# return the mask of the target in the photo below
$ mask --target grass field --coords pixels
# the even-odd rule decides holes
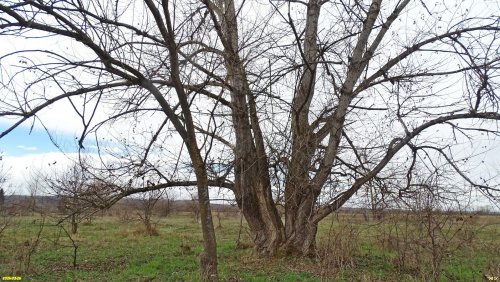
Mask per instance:
[[[376,220],[365,221],[360,214],[337,214],[323,221],[318,234],[318,255],[314,258],[298,258],[283,256],[276,258],[262,258],[252,252],[248,231],[244,225],[240,231],[240,218],[234,214],[224,214],[217,229],[219,274],[222,281],[452,281],[482,281],[500,276],[500,216],[479,216],[460,218],[453,216],[439,216],[435,219],[397,216]],[[164,218],[155,219],[158,236],[145,236],[141,223],[136,220],[125,220],[114,217],[96,217],[90,222],[80,224],[78,233],[70,238],[50,217],[12,217],[4,231],[0,235],[0,276],[20,276],[25,281],[198,281],[198,268],[196,256],[200,253],[202,244],[200,226],[187,214],[175,214]],[[238,233],[243,244],[236,248]],[[72,266],[76,247],[76,267]]]

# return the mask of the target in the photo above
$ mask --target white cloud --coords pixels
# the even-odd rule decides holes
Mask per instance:
[[[8,188],[8,192],[14,194],[29,194],[28,186],[26,187],[27,180],[34,175],[35,172],[48,172],[49,170],[63,168],[68,166],[78,157],[76,153],[65,154],[60,152],[48,152],[50,153],[32,154],[21,156],[13,156],[5,155],[2,160],[4,167],[8,170],[10,187]]]
[[[17,148],[22,149],[28,151],[36,151],[37,149],[37,147],[33,146],[29,146],[20,145],[16,146]]]
[[[117,146],[107,146],[99,145],[101,146],[91,145],[87,145],[86,148],[93,150],[97,151],[96,152],[100,151],[101,152],[113,153],[118,154],[123,153],[123,150]]]

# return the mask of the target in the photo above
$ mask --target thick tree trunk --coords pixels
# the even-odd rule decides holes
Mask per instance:
[[[248,85],[242,72],[242,68],[238,66],[231,66],[229,68],[233,75],[233,83],[236,89],[231,94],[233,105],[233,122],[235,126],[236,141],[235,152],[235,187],[234,191],[238,204],[248,223],[251,231],[254,235],[254,240],[256,248],[259,252],[266,253],[271,255],[275,254],[277,249],[284,239],[284,228],[272,197],[271,186],[269,176],[269,166],[265,152],[262,138],[255,115],[249,118],[250,113],[246,98],[251,95]]]
[[[294,141],[291,160],[285,193],[285,217],[286,227],[284,227],[272,197],[269,175],[269,167],[258,120],[254,98],[247,81],[245,70],[238,54],[238,41],[237,24],[233,1],[226,1],[224,14],[219,16],[223,19],[222,26],[225,41],[225,63],[232,88],[231,93],[232,115],[236,138],[235,151],[235,193],[238,204],[247,221],[254,238],[256,250],[262,253],[273,255],[281,248],[294,253],[311,254],[314,250],[316,230],[316,224],[311,224],[307,221],[312,216],[314,204],[317,198],[317,194],[312,188],[308,180],[311,162],[316,146],[308,119],[310,103],[314,94],[314,85],[316,74],[317,46],[316,37],[320,5],[318,1],[310,0],[308,7],[308,22],[306,27],[305,58],[305,67],[297,93],[293,103],[294,109],[292,116],[293,137]]]
[[[313,152],[315,147],[309,141],[309,134],[302,132],[300,134],[301,138],[297,137],[292,145],[292,157],[290,161],[285,188],[285,227],[286,237],[290,238],[295,231],[297,225],[303,225],[301,221],[303,221],[299,216],[299,208],[307,202],[312,208],[312,204],[308,202],[315,197],[313,197],[313,192],[310,186],[309,179],[310,164]]]
[[[284,229],[281,220],[272,200],[272,196],[259,197],[259,187],[260,183],[254,183],[249,185],[243,185],[236,188],[240,191],[235,193],[238,205],[246,220],[253,237],[256,251],[262,254],[271,255],[275,255],[280,246],[284,241]],[[253,179],[258,182],[257,178]]]
[[[313,97],[317,66],[316,62],[318,49],[316,37],[321,4],[316,0],[309,1],[308,5],[304,47],[304,70],[293,101],[292,122],[292,151],[285,192],[285,228],[279,215],[272,197],[268,163],[257,115],[255,102],[248,83],[244,67],[238,55],[238,31],[233,1],[227,0],[225,4],[225,13],[218,16],[222,19],[222,32],[224,40],[225,60],[229,81],[232,87],[231,92],[232,116],[236,136],[235,153],[235,193],[238,204],[251,230],[256,248],[260,253],[275,254],[280,247],[288,253],[309,255],[314,253],[317,224],[309,221],[313,217],[314,207],[319,193],[310,180],[310,172],[318,142],[309,123],[309,108]]]
[[[314,215],[316,202],[318,195],[311,188],[307,178],[307,174],[300,172],[290,170],[285,193],[286,199],[285,203],[286,235],[286,243],[283,248],[286,253],[291,254],[310,255],[314,254],[315,248],[315,240],[317,228],[317,224],[313,224],[310,220]],[[302,171],[307,168],[302,167]],[[296,166],[290,166],[293,168]]]
[[[232,95],[234,100],[242,98],[239,102],[242,107],[237,108],[233,113],[233,122],[237,124],[235,154],[235,187],[234,192],[239,206],[248,223],[250,229],[254,237],[255,248],[258,252],[269,255],[274,255],[280,245],[284,240],[284,228],[275,204],[272,197],[270,180],[268,174],[269,168],[266,155],[262,153],[263,148],[259,148],[259,141],[255,139],[262,138],[257,134],[252,134],[251,126],[248,119],[248,109],[246,106],[245,96],[241,97],[237,92]]]
[[[284,249],[288,253],[310,254],[314,249],[314,242],[316,227],[308,225],[308,220],[312,215],[317,197],[317,193],[310,181],[310,174],[313,169],[314,163],[313,157],[318,144],[309,121],[310,104],[314,95],[318,55],[318,48],[316,38],[321,4],[316,0],[309,0],[307,8],[307,19],[305,29],[303,51],[303,72],[292,103],[293,110],[291,123],[292,129],[292,150],[285,187],[285,231],[287,240]]]
[[[243,63],[238,54],[238,35],[237,20],[234,1],[230,0],[225,0],[219,6],[219,17],[221,21],[220,36],[224,46],[224,60],[227,71],[228,80],[232,87],[231,91],[232,119],[235,132],[236,142],[234,151],[235,159],[234,169],[235,173],[235,186],[234,191],[237,202],[254,236],[253,240],[257,251],[269,255],[274,255],[284,240],[284,227],[273,200],[269,175],[269,167],[263,139],[257,115],[255,101],[248,82]]]

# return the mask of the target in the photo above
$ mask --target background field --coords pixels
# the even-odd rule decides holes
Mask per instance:
[[[237,212],[214,213],[217,233],[220,278],[224,281],[462,281],[482,281],[490,277],[500,277],[500,215],[473,215],[409,213],[395,212],[376,217],[356,212],[346,212],[338,213],[322,222],[318,240],[318,253],[316,257],[304,258],[294,258],[283,254],[276,258],[265,258],[254,253],[251,247],[249,234],[244,223],[240,227],[240,218]],[[192,214],[178,212],[165,217],[157,217],[153,219],[157,236],[148,236],[141,222],[132,214],[128,216],[95,216],[89,221],[82,222],[76,235],[68,236],[65,231],[70,229],[69,225],[57,225],[56,217],[36,215],[3,217],[4,230],[0,234],[0,276],[18,275],[29,281],[198,281],[197,255],[201,250],[201,229]],[[76,267],[72,264],[76,248]]]

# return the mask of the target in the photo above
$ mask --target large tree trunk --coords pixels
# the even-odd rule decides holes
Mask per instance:
[[[308,246],[304,246],[304,239],[308,237],[307,233],[314,230],[309,228],[308,219],[313,215],[314,209],[314,205],[317,199],[317,195],[311,187],[309,178],[310,162],[314,148],[306,138],[297,139],[293,147],[293,152],[289,167],[285,190],[285,229],[286,239],[285,251],[290,254],[310,254],[314,248],[314,241]]]
[[[303,48],[304,52],[302,57],[304,65],[302,74],[292,104],[292,152],[289,164],[285,188],[285,223],[286,243],[284,247],[285,251],[290,254],[300,254],[309,255],[314,251],[316,228],[315,224],[309,224],[308,219],[312,217],[316,201],[319,193],[311,183],[310,176],[313,166],[313,157],[319,143],[316,139],[309,121],[309,115],[310,105],[314,94],[318,56],[318,49],[316,37],[321,4],[316,0],[309,0],[307,10],[307,19],[305,29]]]
[[[238,53],[238,32],[234,1],[230,0],[220,0],[218,9],[211,9],[212,17],[219,17],[221,24],[217,29],[224,48],[224,59],[230,88],[232,117],[236,140],[234,152],[235,158],[235,182],[234,191],[238,204],[248,223],[257,250],[262,253],[274,254],[280,247],[288,253],[308,255],[314,253],[317,222],[310,221],[314,216],[316,202],[320,191],[335,157],[341,136],[341,129],[350,99],[345,97],[336,111],[335,120],[326,129],[330,136],[328,161],[322,163],[322,173],[313,181],[310,174],[316,164],[313,159],[320,142],[325,136],[318,136],[309,122],[310,105],[314,94],[318,56],[318,47],[316,39],[321,5],[318,0],[309,0],[308,5],[303,47],[303,71],[292,104],[292,153],[289,165],[285,188],[285,228],[279,215],[272,197],[268,162],[253,95],[250,89],[244,67]]]
[[[234,191],[238,204],[250,228],[256,248],[260,253],[273,254],[280,248],[296,253],[311,254],[314,248],[317,225],[309,223],[308,219],[312,217],[318,193],[310,184],[308,177],[311,160],[317,146],[308,119],[309,110],[314,91],[318,47],[316,41],[318,21],[321,6],[318,0],[309,0],[304,46],[304,71],[293,104],[292,118],[293,138],[293,154],[290,164],[285,193],[285,201],[286,227],[284,227],[272,197],[268,160],[256,110],[256,104],[250,89],[243,64],[238,53],[238,32],[234,1],[230,0],[220,0],[218,17],[221,22],[219,35],[224,46],[224,58],[231,90],[232,119],[236,137],[235,152],[235,186]]]
[[[263,175],[258,175],[254,169],[244,170],[245,166],[246,162],[238,167],[244,169],[238,171],[235,178],[239,180],[240,184],[235,186],[235,194],[238,205],[246,220],[253,236],[253,240],[255,245],[255,249],[260,253],[271,255],[275,254],[280,246],[284,241],[284,229],[277,210],[274,204],[268,183],[262,183]]]
[[[236,136],[235,153],[235,187],[234,192],[239,206],[251,230],[256,248],[261,253],[274,254],[280,248],[289,253],[309,255],[314,252],[317,224],[308,220],[312,218],[319,191],[311,183],[309,175],[314,153],[318,145],[309,122],[309,110],[315,87],[318,48],[316,38],[321,4],[316,0],[311,0],[308,4],[304,46],[304,70],[293,102],[292,121],[292,151],[285,192],[285,228],[272,197],[268,162],[263,139],[259,124],[254,97],[250,89],[243,64],[238,54],[238,33],[234,2],[230,0],[224,0],[224,13],[219,15],[222,23],[220,32],[224,47],[225,64],[228,74],[228,80],[232,87],[231,92],[232,116]]]
[[[270,255],[275,254],[278,248],[284,241],[284,227],[272,197],[271,186],[269,175],[269,167],[263,139],[257,115],[255,102],[249,86],[243,63],[238,54],[238,31],[234,0],[223,0],[219,11],[225,11],[217,15],[221,19],[220,36],[224,46],[224,60],[231,89],[232,119],[235,130],[236,143],[234,152],[235,158],[235,186],[234,191],[237,202],[245,218],[254,237],[255,248],[258,252]]]
[[[315,205],[319,194],[315,192],[310,182],[308,173],[310,168],[309,165],[313,152],[311,144],[305,140],[298,145],[294,144],[295,149],[291,159],[285,189],[285,221],[286,243],[284,246],[284,251],[289,254],[295,254],[310,255],[314,253],[315,247],[315,237],[317,228],[317,224],[310,224],[309,219],[313,217],[315,210]]]
[[[235,151],[235,186],[234,191],[238,204],[248,223],[251,231],[254,235],[254,240],[256,248],[259,252],[266,253],[273,255],[284,239],[284,228],[272,197],[269,175],[269,167],[266,154],[265,154],[263,141],[255,114],[252,120],[248,120],[252,110],[248,108],[247,97],[251,96],[250,90],[241,66],[228,64],[228,68],[232,77],[234,89],[231,94],[233,105],[233,122],[235,125],[236,142]],[[232,58],[240,65],[238,58]]]
[[[316,40],[321,4],[318,0],[309,0],[308,5],[303,47],[303,72],[292,103],[292,151],[285,189],[286,231],[287,242],[285,248],[288,252],[309,255],[314,253],[315,242],[318,220],[316,203],[322,188],[329,177],[335,160],[337,156],[345,120],[349,106],[354,96],[353,89],[367,63],[363,54],[380,7],[379,1],[372,1],[367,19],[363,24],[363,30],[355,47],[345,80],[339,92],[337,104],[332,114],[328,114],[326,121],[317,120],[311,123],[309,119],[310,105],[314,94],[318,56],[318,46]],[[320,159],[315,159],[315,155],[318,151],[321,144],[323,147]],[[335,205],[329,210],[336,209],[341,205]],[[326,146],[321,142],[328,141]],[[317,125],[323,123],[322,127]]]
[[[286,253],[290,255],[313,256],[316,254],[316,244],[317,224],[308,222],[304,222],[308,220],[304,220],[300,224],[296,224],[294,229],[294,233],[287,239],[286,243],[283,248]],[[304,216],[300,214],[299,216]]]
[[[308,219],[312,216],[315,201],[315,197],[308,188],[302,189],[293,186],[287,186],[286,196],[287,196],[285,203],[286,235],[287,241],[285,247],[285,251],[290,254],[308,254],[314,250],[313,242],[308,246],[304,246],[304,241],[309,231]],[[293,189],[289,188],[293,187]]]

